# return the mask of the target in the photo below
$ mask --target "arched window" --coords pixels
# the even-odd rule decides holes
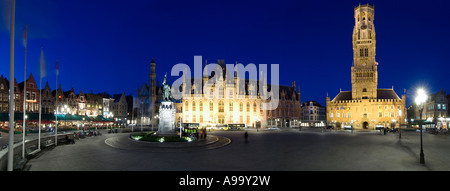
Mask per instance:
[[[201,100],[199,106],[199,111],[203,111],[203,102]]]
[[[363,88],[362,92],[367,92],[367,89],[365,88]]]
[[[188,111],[188,105],[189,105],[187,101],[185,103],[185,111]]]
[[[195,100],[192,104],[192,111],[196,111],[196,105]]]

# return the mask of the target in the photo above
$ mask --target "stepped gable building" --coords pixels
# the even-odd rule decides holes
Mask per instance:
[[[0,112],[8,112],[9,110],[9,80],[7,80],[2,74],[0,77]]]
[[[393,88],[389,89],[378,89],[378,64],[375,59],[376,51],[376,45],[374,21],[374,7],[368,4],[364,5],[360,5],[354,9],[354,14],[355,24],[353,32],[353,63],[351,67],[351,75],[352,91],[342,91],[333,99],[326,97],[327,116],[328,124],[338,128],[351,125],[355,129],[376,129],[377,125],[391,128],[396,126],[399,122],[403,122],[405,118],[405,94],[400,98],[395,92]]]

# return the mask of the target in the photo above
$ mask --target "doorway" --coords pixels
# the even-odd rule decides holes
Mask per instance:
[[[369,123],[367,122],[363,122],[363,129],[368,129],[369,127]]]

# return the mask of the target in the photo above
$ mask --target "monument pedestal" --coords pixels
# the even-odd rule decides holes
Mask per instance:
[[[175,136],[177,135],[175,127],[175,123],[176,107],[174,102],[170,101],[162,101],[159,110],[159,121],[158,132],[156,132],[156,135],[161,136]]]

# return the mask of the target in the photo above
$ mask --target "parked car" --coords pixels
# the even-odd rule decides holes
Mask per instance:
[[[344,125],[344,130],[352,130],[354,128],[350,125],[346,125],[345,127]]]

